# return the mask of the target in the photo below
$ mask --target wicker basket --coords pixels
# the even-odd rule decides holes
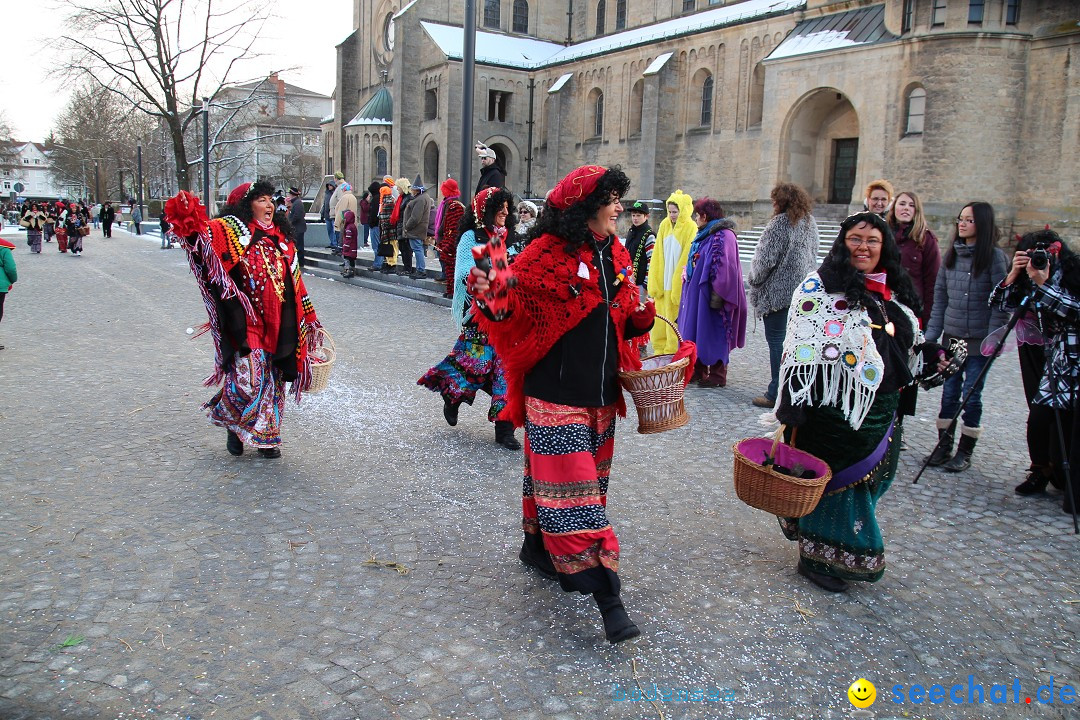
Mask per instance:
[[[639,423],[638,432],[642,434],[658,433],[687,425],[690,419],[684,404],[685,372],[690,361],[687,357],[672,363],[673,355],[654,355],[643,360],[643,369],[639,371],[622,371],[618,373],[621,384],[632,396],[638,415]],[[655,316],[671,326],[679,343],[683,340],[675,324],[662,315]]]
[[[745,439],[733,445],[734,463],[734,483],[737,495],[746,504],[782,517],[802,517],[812,512],[822,497],[825,487],[832,477],[831,470],[825,462],[810,454],[781,442],[783,430],[782,425],[774,438],[761,437]],[[763,464],[770,458],[777,464],[789,468],[798,464],[813,472],[816,477],[809,479],[798,478],[778,472],[770,465]]]
[[[323,337],[321,346],[311,352],[311,383],[306,392],[312,394],[320,392],[328,387],[331,372],[336,360],[336,347],[332,338],[328,331],[321,327],[317,330]]]

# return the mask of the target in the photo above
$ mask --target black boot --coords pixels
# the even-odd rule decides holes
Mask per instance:
[[[947,427],[938,427],[938,443],[928,460],[928,466],[940,466],[944,464],[951,458],[953,451],[954,433],[949,431]]]
[[[458,419],[458,412],[460,403],[452,401],[444,396],[444,407],[443,411],[444,417],[448,424],[452,427],[457,425]]]
[[[807,567],[800,561],[797,567],[798,572],[815,584],[828,591],[838,593],[847,591],[850,586],[848,582],[841,578],[836,577],[815,572]]]
[[[279,447],[273,447],[271,448],[259,448],[258,453],[261,457],[271,459],[276,459],[281,457],[281,451]]]
[[[228,452],[235,456],[241,456],[244,451],[244,445],[240,438],[233,432],[230,430],[228,431],[227,448]]]
[[[944,465],[944,469],[949,472],[961,472],[971,467],[971,458],[978,439],[978,434],[967,434],[970,428],[964,427],[961,433],[956,454]],[[973,430],[979,430],[979,427]]]
[[[619,595],[594,593],[594,598],[602,615],[606,638],[610,643],[618,643],[639,636],[640,631],[627,614]]]
[[[1028,496],[1039,493],[1044,492],[1051,478],[1052,472],[1049,468],[1039,468],[1033,467],[1029,469],[1027,478],[1019,485],[1015,487],[1014,492],[1023,496]]]
[[[550,580],[557,580],[557,572],[549,554],[544,552],[542,557],[538,554],[531,551],[524,543],[519,553],[519,558],[523,564],[533,568],[544,577]]]
[[[522,446],[518,440],[514,437],[514,428],[513,423],[506,421],[501,421],[495,420],[495,439],[498,444],[509,450],[520,450]]]

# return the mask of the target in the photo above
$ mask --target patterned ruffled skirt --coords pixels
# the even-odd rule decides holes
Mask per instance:
[[[898,430],[894,429],[884,458],[860,480],[844,488],[824,495],[814,511],[801,518],[779,518],[781,528],[788,539],[799,542],[800,562],[811,571],[848,580],[874,582],[881,578],[885,569],[884,541],[876,516],[877,502],[889,488],[896,474],[900,447]],[[879,394],[858,432],[853,431],[838,409],[826,407],[813,408],[808,413],[807,422],[799,427],[796,437],[797,447],[827,462],[834,474],[870,455],[891,427],[898,402],[898,392]]]
[[[483,390],[492,396],[487,418],[493,423],[506,404],[506,385],[502,365],[493,347],[489,344],[487,335],[474,326],[465,326],[449,355],[420,378],[417,384],[439,393],[449,402],[457,404],[462,402],[472,405],[477,391]]]
[[[272,355],[264,350],[254,350],[246,356],[235,355],[232,369],[228,372],[222,387],[205,405],[211,423],[232,430],[245,444],[259,448],[273,448],[281,445],[280,428],[286,399],[285,384],[281,371],[272,364]]]
[[[588,408],[561,405],[526,397],[525,461],[523,491],[523,525],[526,552],[533,557],[549,554],[564,590],[585,593],[618,593],[620,588],[618,575],[619,543],[606,514],[606,499],[614,441],[616,407]]]

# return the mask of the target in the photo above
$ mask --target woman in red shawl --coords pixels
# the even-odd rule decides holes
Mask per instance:
[[[460,198],[460,190],[457,182],[453,178],[449,178],[440,185],[440,193],[443,199],[438,208],[435,221],[436,247],[445,279],[446,289],[443,295],[446,299],[454,296],[455,279],[455,264],[458,235],[458,226],[465,212],[465,207]]]
[[[236,456],[243,454],[245,444],[255,447],[263,458],[280,458],[280,426],[285,404],[285,383],[290,380],[296,401],[311,382],[311,351],[317,346],[319,322],[301,276],[296,249],[291,241],[288,223],[274,211],[273,186],[262,181],[243,184],[232,191],[220,216],[208,222],[203,208],[191,193],[182,192],[167,202],[165,212],[173,233],[182,239],[209,315],[207,327],[213,336],[216,354],[215,371],[205,384],[223,386],[206,405],[211,423],[228,429],[227,451]]]
[[[630,181],[620,169],[590,165],[573,170],[549,194],[544,211],[530,233],[531,241],[513,260],[513,282],[495,272],[470,271],[479,321],[503,362],[508,386],[507,405],[501,417],[525,428],[523,503],[524,542],[518,558],[542,574],[559,581],[564,590],[593,595],[601,611],[606,637],[612,644],[640,635],[620,599],[619,544],[606,513],[606,495],[614,443],[615,416],[626,412],[617,377],[618,367],[630,365],[639,352],[630,340],[650,331],[656,313],[652,303],[640,304],[629,255],[616,234],[616,224]],[[508,313],[492,313],[488,303],[507,292]]]

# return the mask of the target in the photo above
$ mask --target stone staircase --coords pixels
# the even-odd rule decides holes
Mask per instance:
[[[438,259],[430,256],[425,258],[427,278],[414,279],[394,274],[386,274],[372,269],[374,257],[370,248],[361,249],[356,260],[355,276],[347,279],[341,275],[341,256],[333,255],[328,247],[306,247],[305,252],[305,260],[304,271],[311,275],[412,299],[447,307],[451,307],[452,301],[441,294],[445,291],[445,283],[436,279],[441,271]]]
[[[737,233],[740,262],[745,273],[749,271],[749,266],[765,226],[756,226],[748,230]],[[816,219],[819,233],[819,239],[817,251],[817,257],[819,261],[824,258],[832,246],[840,230],[840,222]]]

